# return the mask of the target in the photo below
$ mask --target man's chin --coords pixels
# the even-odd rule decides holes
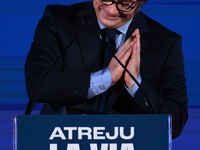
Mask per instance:
[[[102,22],[101,23],[107,28],[118,28],[120,26],[120,22],[113,20],[107,20]]]

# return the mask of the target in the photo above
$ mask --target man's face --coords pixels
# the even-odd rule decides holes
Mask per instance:
[[[116,4],[109,5],[105,5],[103,4],[98,0],[93,0],[93,4],[96,14],[96,15],[99,20],[105,27],[110,28],[116,28],[120,27],[124,25],[133,18],[136,13],[137,5],[135,8],[128,12],[121,12],[121,11],[117,9]]]

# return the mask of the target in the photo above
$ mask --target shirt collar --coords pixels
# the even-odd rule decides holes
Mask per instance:
[[[122,26],[116,29],[119,31],[123,34],[126,35],[128,28],[132,20],[132,18],[129,22]],[[102,24],[101,23],[98,19],[98,23],[101,30],[102,29],[107,28]]]

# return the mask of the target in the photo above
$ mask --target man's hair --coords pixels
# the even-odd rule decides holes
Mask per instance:
[[[135,11],[136,13],[139,12],[143,5],[143,4],[147,2],[149,0],[139,0],[138,6],[137,7]]]

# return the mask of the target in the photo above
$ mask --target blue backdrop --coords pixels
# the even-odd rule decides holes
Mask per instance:
[[[23,71],[25,58],[30,48],[36,26],[43,13],[44,9],[47,4],[70,4],[83,1],[85,0],[50,0],[46,1],[40,0],[0,0],[0,34],[1,32],[0,41],[0,104],[26,104],[28,100],[25,88],[24,73]],[[200,0],[149,0],[149,2],[143,6],[142,11],[165,26],[183,36],[183,49],[185,61],[185,65],[187,82],[189,102],[189,106],[200,106],[200,85],[199,87],[200,79],[199,77],[200,71],[199,67],[200,63],[200,53],[199,49],[200,37],[199,39],[200,31]]]
[[[12,116],[15,114],[24,114],[25,107],[28,101],[28,98],[26,93],[24,77],[24,64],[26,56],[30,48],[36,26],[43,13],[44,9],[47,4],[70,4],[86,0],[0,0],[0,119],[0,149],[5,150],[11,150],[13,142],[12,141],[13,131],[12,129],[13,125]],[[185,64],[189,102],[189,118],[187,123],[181,136],[173,141],[173,150],[195,150],[199,149],[200,145],[199,141],[200,137],[200,129],[199,131],[200,123],[200,85],[199,87],[200,80],[199,76],[200,72],[200,46],[199,48],[200,40],[200,0],[150,0],[142,9],[142,11],[165,26],[183,36],[183,48]],[[37,113],[38,109],[36,109]]]

